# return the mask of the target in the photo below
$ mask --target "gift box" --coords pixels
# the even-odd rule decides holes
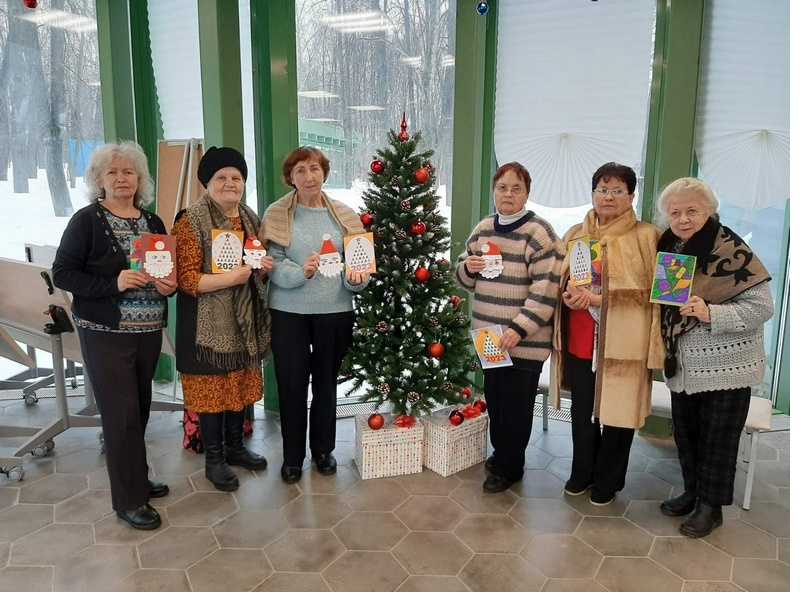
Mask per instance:
[[[434,413],[426,417],[421,418],[424,425],[423,462],[424,466],[445,477],[486,460],[487,446],[488,414],[484,413],[472,419],[466,419],[458,426],[452,425],[449,420],[449,415],[452,409],[448,408]]]
[[[393,416],[384,413],[384,427],[373,431],[367,424],[368,415],[355,415],[355,463],[362,479],[368,479],[416,473],[422,472],[423,425],[418,421],[412,428],[400,428],[393,424]]]

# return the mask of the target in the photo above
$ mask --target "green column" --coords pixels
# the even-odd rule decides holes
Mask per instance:
[[[453,165],[451,231],[451,260],[455,260],[464,249],[465,241],[475,224],[491,211],[491,178],[496,167],[494,152],[494,125],[498,15],[499,3],[492,3],[489,12],[484,16],[478,15],[473,0],[459,0],[457,5],[456,26],[454,121],[453,140]]]
[[[136,126],[134,112],[134,104],[128,8],[128,3],[117,0],[96,0],[98,45],[104,130],[104,137],[107,142],[136,139]]]
[[[287,153],[298,146],[298,125],[295,0],[273,0],[266,2],[251,0],[251,39],[253,74],[255,145],[258,171],[257,188],[259,215],[263,213],[269,205],[289,190],[282,182],[281,165]],[[265,408],[272,411],[278,411],[277,389],[273,365],[268,362],[265,366],[264,398]]]
[[[653,220],[655,200],[663,187],[676,178],[692,175],[694,159],[694,139],[696,108],[698,94],[704,7],[704,0],[658,0],[655,45],[643,179],[640,194],[642,201],[642,220]]]
[[[241,89],[241,71],[238,2],[227,0],[198,0],[199,35],[205,146],[229,146],[244,152]],[[253,4],[260,3],[254,0]]]

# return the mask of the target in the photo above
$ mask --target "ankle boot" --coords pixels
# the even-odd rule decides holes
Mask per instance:
[[[694,511],[696,504],[696,493],[687,491],[676,497],[665,500],[660,506],[661,511],[664,515],[671,516],[683,516],[691,513]]]
[[[267,462],[265,458],[248,450],[244,445],[243,439],[244,435],[243,431],[244,425],[244,411],[237,412],[231,411],[225,411],[225,454],[228,465],[240,466],[249,470],[265,470],[267,466]]]
[[[223,491],[233,491],[239,488],[238,478],[226,462],[223,444],[223,413],[199,413],[201,434],[205,451],[205,476],[213,484],[216,489]]]
[[[696,538],[704,537],[711,533],[714,529],[722,525],[723,520],[721,506],[713,506],[706,503],[699,499],[694,511],[690,517],[680,526],[679,531],[687,537]]]

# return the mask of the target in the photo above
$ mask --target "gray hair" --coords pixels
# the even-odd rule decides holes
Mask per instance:
[[[134,201],[136,207],[146,206],[153,202],[154,183],[149,171],[147,158],[141,146],[131,140],[122,142],[105,144],[93,152],[84,177],[89,195],[90,201],[94,203],[105,198],[105,191],[99,181],[115,156],[124,158],[132,163],[138,177],[138,186]]]
[[[701,197],[706,203],[712,215],[718,212],[719,208],[719,202],[713,191],[709,185],[701,180],[691,177],[683,177],[675,180],[664,188],[658,198],[657,203],[657,207],[659,214],[659,221],[663,227],[668,226],[668,216],[667,209],[670,198],[677,194],[688,193],[693,193]]]

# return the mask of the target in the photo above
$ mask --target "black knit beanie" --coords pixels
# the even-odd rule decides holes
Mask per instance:
[[[248,172],[246,162],[243,156],[238,150],[228,147],[218,147],[211,146],[205,153],[199,162],[197,174],[198,178],[205,188],[208,183],[217,171],[226,167],[234,167],[240,171],[244,180],[246,181]]]

